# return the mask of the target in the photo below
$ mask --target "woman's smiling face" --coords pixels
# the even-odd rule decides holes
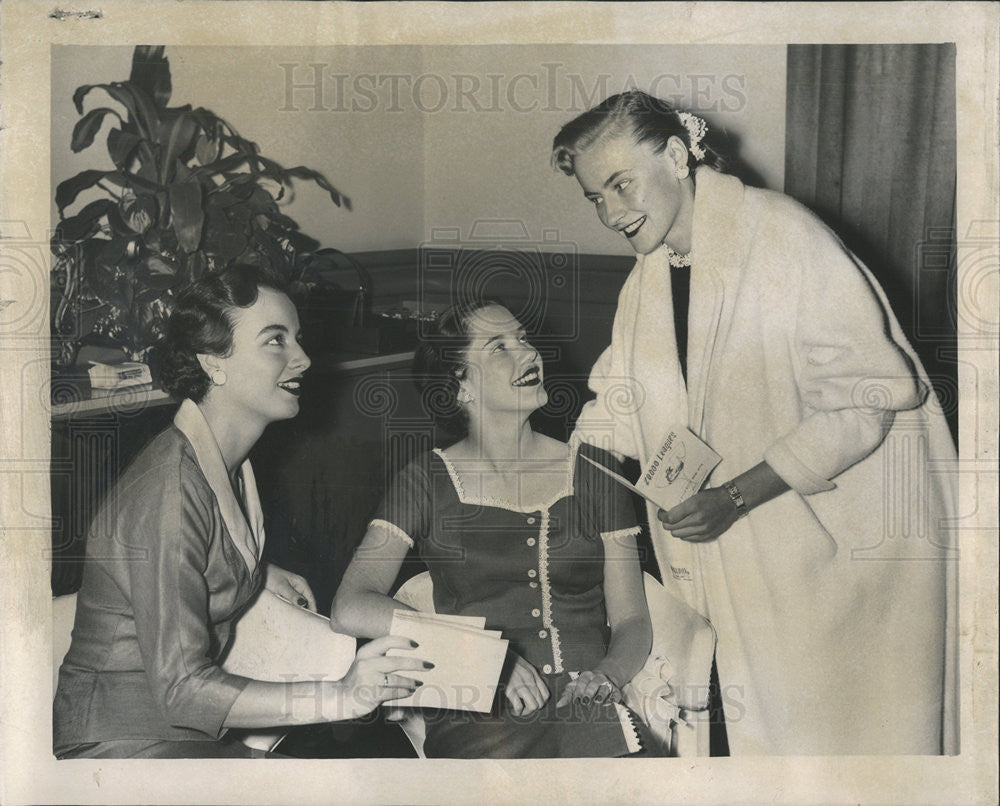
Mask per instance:
[[[474,397],[473,409],[487,416],[489,412],[514,411],[528,414],[544,405],[548,399],[543,387],[543,366],[537,351],[528,342],[523,326],[505,307],[490,304],[474,312],[469,316],[467,325],[470,342],[466,352],[466,375],[461,384],[462,393]]]
[[[680,144],[679,138],[672,138],[666,149],[657,154],[653,144],[646,142],[637,143],[631,135],[619,134],[600,138],[574,157],[574,172],[586,198],[593,204],[602,223],[623,235],[637,254],[649,254],[666,241],[676,252],[690,252],[691,228],[693,213],[693,185],[690,179],[678,179],[676,172],[677,160],[686,160],[687,152],[677,153],[675,141]]]
[[[210,391],[223,399],[234,416],[263,425],[295,416],[298,412],[301,377],[311,363],[299,343],[300,333],[299,320],[295,306],[285,294],[267,287],[261,287],[256,301],[249,308],[235,310],[233,314],[233,346],[230,355],[217,359],[227,378],[226,383]]]

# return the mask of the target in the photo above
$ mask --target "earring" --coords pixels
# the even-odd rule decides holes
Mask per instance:
[[[675,167],[675,173],[678,180],[686,179],[689,175],[689,168],[686,164],[684,165]]]
[[[226,384],[227,380],[227,376],[224,370],[220,369],[216,369],[211,372],[210,379],[215,386],[222,386]]]
[[[468,404],[474,402],[475,399],[471,393],[466,392],[460,402],[464,404]]]

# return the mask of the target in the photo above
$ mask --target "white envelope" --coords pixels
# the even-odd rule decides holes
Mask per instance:
[[[508,641],[499,637],[499,633],[450,624],[434,614],[396,610],[389,633],[410,638],[420,644],[416,650],[389,650],[388,655],[418,655],[421,659],[434,663],[435,668],[406,675],[424,682],[411,696],[391,701],[393,705],[473,711],[487,713],[491,710],[507,651]]]

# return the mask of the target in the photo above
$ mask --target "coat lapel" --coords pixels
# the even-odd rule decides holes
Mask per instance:
[[[720,341],[720,329],[728,330],[725,309],[733,305],[736,294],[731,292],[727,301],[726,287],[732,287],[732,278],[741,268],[744,258],[740,247],[739,222],[733,219],[733,212],[741,210],[743,201],[743,185],[735,178],[723,175],[709,168],[698,170],[693,225],[691,295],[689,315],[688,390],[690,428],[704,437],[705,406],[712,363]]]
[[[224,523],[235,546],[243,558],[251,575],[256,571],[263,549],[264,539],[263,518],[253,473],[249,460],[244,462],[240,469],[246,517],[232,489],[224,461],[213,434],[201,411],[193,401],[187,399],[182,402],[174,419],[174,424],[185,436],[193,447],[197,461],[217,500]]]
[[[665,247],[661,248],[641,258],[641,276],[637,291],[636,310],[632,320],[632,362],[628,369],[636,389],[636,395],[642,402],[638,443],[643,454],[647,446],[658,443],[674,423],[686,420],[688,405],[687,393],[678,360],[669,264]],[[654,327],[635,327],[635,322],[656,323]],[[640,459],[644,461],[649,457],[644,455]]]

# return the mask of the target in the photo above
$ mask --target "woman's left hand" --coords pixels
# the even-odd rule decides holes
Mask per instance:
[[[703,542],[717,538],[729,529],[737,519],[738,513],[727,491],[721,487],[704,490],[687,499],[668,511],[658,510],[657,517],[673,537],[693,542]]]
[[[302,576],[292,573],[273,564],[268,563],[265,570],[265,588],[275,594],[295,604],[316,611],[316,604],[314,596],[308,583]]]
[[[558,708],[574,700],[588,704],[592,701],[598,704],[620,702],[622,698],[621,689],[609,678],[602,671],[583,671],[567,685],[557,703]]]

